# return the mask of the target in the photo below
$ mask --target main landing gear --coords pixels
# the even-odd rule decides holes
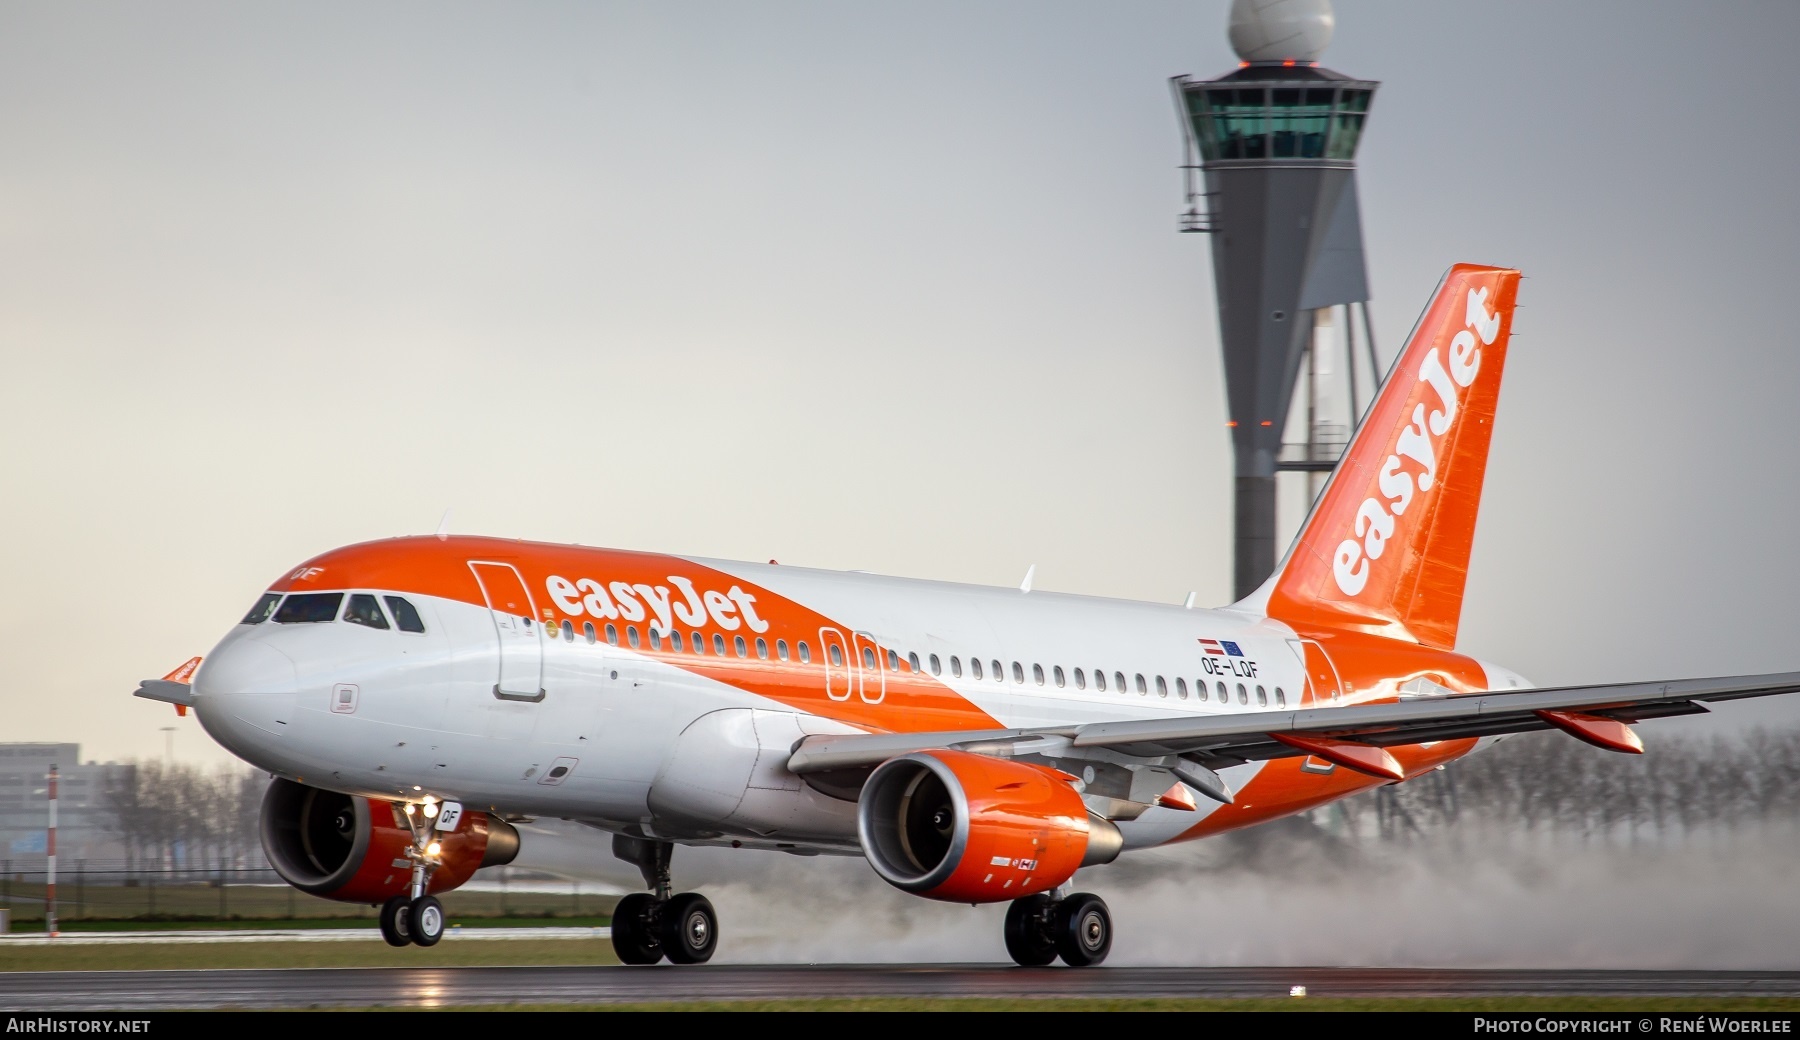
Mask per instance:
[[[437,816],[436,803],[428,801],[424,811],[409,803],[403,808],[413,834],[413,845],[403,853],[411,863],[411,878],[407,893],[390,898],[382,907],[379,920],[381,935],[389,945],[399,947],[411,944],[426,947],[434,946],[442,938],[445,928],[445,916],[441,901],[427,893],[430,878],[437,868],[438,843],[432,839],[432,820]]]
[[[1059,957],[1070,967],[1096,966],[1106,958],[1112,941],[1112,924],[1109,911],[1103,900],[1091,893],[1078,893],[1059,898],[1053,893],[1043,893],[1013,901],[1006,912],[1004,938],[1009,955],[1021,966],[1045,966]]]
[[[670,865],[673,843],[617,835],[612,842],[615,857],[637,865],[652,893],[633,893],[620,900],[612,916],[612,941],[616,955],[624,964],[656,964],[665,957],[673,964],[696,964],[708,962],[716,947],[718,934],[717,916],[709,900],[697,893],[672,894]]]

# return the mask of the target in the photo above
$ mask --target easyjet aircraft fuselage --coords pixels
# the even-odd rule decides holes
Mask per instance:
[[[203,724],[230,750],[286,776],[376,798],[409,798],[417,789],[504,812],[577,817],[672,840],[857,851],[855,805],[781,773],[796,742],[810,734],[1021,729],[1197,715],[1231,716],[1399,698],[1403,686],[1459,692],[1523,685],[1517,674],[1458,655],[1376,637],[1307,632],[1252,614],[865,575],[481,538],[424,536],[354,546],[315,558],[286,576],[209,658],[197,684]],[[1155,808],[1119,825],[1128,847],[1153,845],[1290,814],[1384,781],[1307,758],[1292,758],[1224,769],[1237,804],[1203,801],[1196,810]],[[1410,776],[1466,752],[1470,740],[1400,750]],[[1127,769],[1080,783],[1083,789],[1129,801]],[[1111,772],[1101,760],[1069,768]],[[1159,777],[1151,802],[1175,782]]]
[[[612,854],[638,865],[651,892],[626,897],[613,914],[613,946],[627,963],[706,961],[717,944],[718,920],[702,895],[673,892],[675,843],[861,854],[888,883],[931,899],[1007,903],[1006,947],[1019,964],[1098,964],[1111,946],[1111,919],[1099,896],[1065,891],[1076,871],[1142,848],[1262,822],[1435,768],[1502,734],[1553,727],[1608,750],[1641,752],[1632,721],[1706,711],[1706,702],[1800,690],[1797,674],[1534,690],[1512,671],[1456,653],[1455,641],[1519,273],[1460,264],[1447,274],[1281,567],[1259,593],[1223,611],[624,551],[443,535],[369,543],[327,552],[282,576],[204,662],[144,683],[138,695],[192,707],[223,746],[277,775],[262,806],[263,848],[284,879],[319,896],[380,904],[387,941],[431,945],[443,931],[438,894],[515,855],[520,838],[506,819],[538,814],[581,820],[613,834]]]

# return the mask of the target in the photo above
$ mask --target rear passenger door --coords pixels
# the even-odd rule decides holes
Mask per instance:
[[[480,585],[494,625],[498,660],[494,695],[502,700],[542,701],[546,693],[542,684],[543,653],[542,626],[535,619],[536,612],[530,592],[517,570],[511,564],[485,561],[470,561],[469,565]]]

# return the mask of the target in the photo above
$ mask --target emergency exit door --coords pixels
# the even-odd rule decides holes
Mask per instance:
[[[494,691],[496,697],[507,700],[540,701],[545,697],[542,681],[542,626],[535,619],[535,608],[528,589],[516,568],[506,563],[470,561],[469,566],[476,576],[491,616],[497,640],[497,674]]]

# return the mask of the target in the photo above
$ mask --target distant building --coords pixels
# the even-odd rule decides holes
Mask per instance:
[[[109,780],[127,779],[136,766],[114,763],[82,763],[77,743],[0,743],[0,857],[11,871],[43,869],[46,857],[47,797],[47,773],[53,763],[59,768],[58,866],[71,869],[80,860],[122,860],[125,851],[113,829],[104,794]]]

